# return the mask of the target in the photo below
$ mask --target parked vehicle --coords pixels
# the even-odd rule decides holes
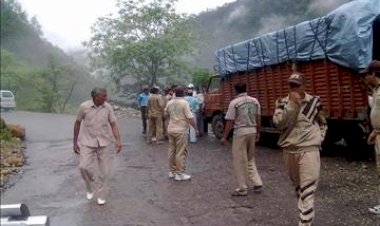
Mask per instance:
[[[13,93],[11,91],[7,90],[0,90],[0,106],[1,110],[7,111],[10,110],[14,110],[16,106],[15,98]]]
[[[327,116],[329,128],[325,143],[335,143],[343,138],[347,144],[357,147],[364,145],[366,136],[369,131],[370,124],[368,118],[368,95],[367,88],[362,75],[357,72],[364,67],[373,59],[380,60],[380,0],[373,1],[354,1],[346,4],[325,16],[242,42],[216,50],[216,69],[218,73],[210,79],[207,92],[205,96],[205,112],[207,121],[211,123],[213,132],[217,138],[222,137],[224,125],[224,117],[229,103],[235,95],[234,84],[243,81],[247,83],[248,94],[258,99],[262,108],[262,132],[279,133],[271,122],[276,100],[287,95],[288,91],[287,79],[292,72],[300,72],[305,75],[307,92],[320,96]]]

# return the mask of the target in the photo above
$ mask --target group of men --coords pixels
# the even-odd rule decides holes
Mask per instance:
[[[302,73],[294,73],[288,78],[289,92],[287,96],[276,101],[273,122],[281,132],[278,144],[283,150],[283,156],[286,168],[298,199],[299,219],[299,226],[311,226],[314,216],[314,199],[320,176],[320,156],[319,151],[327,130],[327,124],[322,112],[322,104],[319,97],[305,92],[306,82]],[[98,205],[104,205],[109,171],[109,158],[107,152],[107,146],[110,138],[106,136],[106,127],[110,126],[116,141],[116,152],[121,150],[120,136],[115,121],[115,117],[112,107],[105,102],[107,95],[105,89],[94,89],[91,94],[94,99],[84,102],[81,106],[74,127],[74,152],[80,155],[80,168],[82,176],[86,182],[87,198],[92,199],[95,191],[98,195]],[[234,129],[233,135],[232,148],[233,167],[237,182],[237,188],[232,191],[231,196],[246,196],[250,187],[256,192],[261,192],[263,188],[263,183],[256,167],[254,155],[256,141],[260,140],[261,113],[259,101],[255,98],[247,95],[247,88],[245,83],[237,83],[234,88],[238,94],[230,103],[225,118],[226,122],[221,144],[225,144],[231,129]],[[193,127],[197,135],[200,135],[194,114],[191,110],[191,105],[185,98],[187,87],[177,86],[171,90],[173,95],[164,107],[161,103],[162,97],[158,95],[158,88],[153,88],[150,94],[144,92],[147,98],[138,99],[142,113],[148,112],[149,126],[154,124],[156,140],[161,137],[157,132],[162,124],[160,120],[164,117],[167,122],[166,132],[169,140],[168,177],[177,181],[188,180],[192,177],[185,173],[188,150],[188,136],[189,126]],[[369,87],[373,88],[370,118],[373,129],[368,138],[368,144],[375,144],[376,158],[378,174],[380,178],[380,61],[372,61],[362,73],[366,74],[365,79]],[[95,189],[94,184],[93,165],[97,159],[101,176],[99,186]],[[80,149],[78,143],[78,137],[81,121],[84,121],[83,132]],[[380,205],[368,209],[373,213],[380,214]],[[143,120],[144,133],[146,131],[146,125]],[[148,143],[154,134],[148,136]],[[150,106],[154,106],[154,110],[149,110]]]
[[[141,116],[143,128],[142,134],[147,134],[147,143],[151,144],[155,142],[162,145],[164,138],[168,138],[167,130],[169,121],[167,115],[165,114],[165,110],[168,104],[176,95],[174,91],[176,86],[168,87],[162,90],[165,92],[162,94],[159,93],[160,90],[158,86],[154,86],[149,90],[148,88],[144,88],[142,92],[137,96],[137,100],[138,106],[141,111]],[[197,124],[201,131],[203,131],[204,120],[202,115],[204,104],[204,100],[202,92],[197,94],[194,89],[194,85],[190,83],[186,89],[184,88],[185,95],[184,97],[190,106],[190,110],[194,116]],[[193,139],[191,139],[192,143],[196,141],[194,127],[190,126],[190,134]]]

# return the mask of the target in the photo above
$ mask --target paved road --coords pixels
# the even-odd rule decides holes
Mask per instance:
[[[241,225],[260,226],[293,226],[297,224],[297,209],[293,190],[283,169],[280,151],[258,146],[257,161],[259,171],[265,184],[265,191],[261,194],[251,194],[247,197],[231,198],[228,193],[234,188],[234,181],[232,176],[230,146],[221,147],[212,135],[202,138],[198,144],[192,145],[188,168],[194,178],[190,182],[171,182],[167,177],[167,144],[156,146],[146,145],[140,133],[140,123],[138,119],[119,119],[119,125],[124,146],[122,151],[119,155],[112,154],[112,179],[110,183],[110,193],[105,206],[98,206],[95,201],[86,201],[85,196],[85,188],[78,169],[78,157],[72,153],[72,131],[74,116],[23,112],[2,113],[6,121],[25,125],[27,133],[27,148],[25,152],[27,163],[24,168],[24,173],[15,181],[15,185],[1,195],[1,204],[22,202],[28,205],[33,215],[49,215],[52,226],[132,226],[136,225],[183,226],[193,225],[206,226],[237,226]],[[375,178],[373,162],[348,162],[343,158],[322,158],[322,178],[317,199],[317,213],[315,225],[320,226],[337,225],[365,225],[372,226],[379,225],[380,219],[368,213],[367,208],[380,200],[376,187],[378,183]]]

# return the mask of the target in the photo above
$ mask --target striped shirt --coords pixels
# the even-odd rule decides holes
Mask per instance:
[[[281,134],[278,143],[282,148],[293,149],[291,148],[314,146],[321,146],[323,140],[327,130],[327,126],[326,119],[322,116],[321,111],[322,105],[319,97],[310,95],[306,93],[304,98],[298,103],[289,100],[288,96],[280,100],[276,101],[276,107],[273,118],[273,122],[281,132]]]

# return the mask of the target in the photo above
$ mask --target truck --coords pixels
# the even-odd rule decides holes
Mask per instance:
[[[325,16],[308,21],[235,44],[227,46],[216,51],[216,62],[215,69],[218,73],[210,78],[205,97],[205,120],[211,124],[212,131],[217,138],[222,138],[224,126],[224,119],[229,103],[236,96],[234,85],[238,82],[245,82],[247,86],[247,94],[258,99],[261,105],[262,125],[261,132],[275,134],[280,132],[273,126],[272,119],[276,100],[289,94],[287,79],[293,72],[300,72],[304,74],[306,81],[306,91],[321,98],[323,105],[323,109],[328,121],[328,131],[325,141],[326,146],[343,140],[349,146],[356,150],[366,148],[366,138],[370,130],[368,97],[369,93],[363,77],[359,71],[367,66],[370,61],[375,59],[380,60],[380,0],[363,0],[361,1],[353,1],[343,5]]]

